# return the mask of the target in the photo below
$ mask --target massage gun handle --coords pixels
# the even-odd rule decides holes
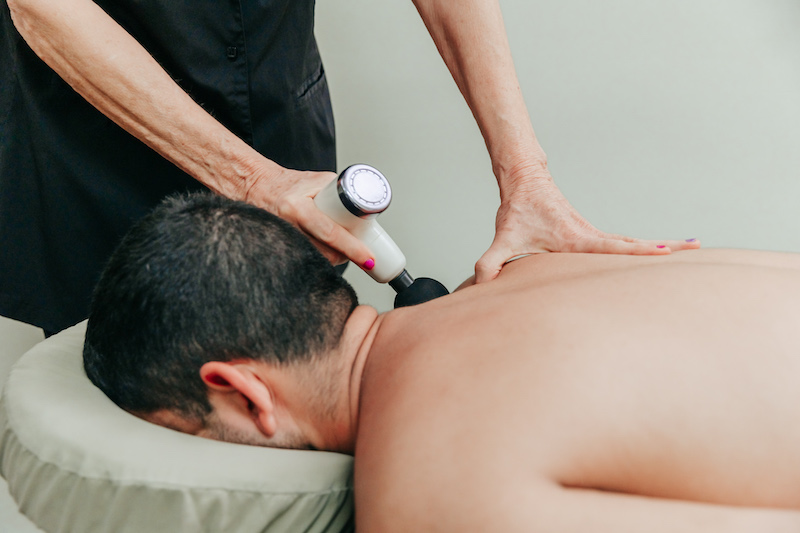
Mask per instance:
[[[345,207],[340,198],[338,183],[342,176],[334,180],[319,192],[314,199],[315,203],[319,209],[361,241],[372,251],[375,262],[375,267],[367,272],[372,278],[381,283],[386,283],[398,277],[406,267],[406,258],[399,248],[391,238],[377,222],[377,214],[371,214],[360,217],[353,214]]]

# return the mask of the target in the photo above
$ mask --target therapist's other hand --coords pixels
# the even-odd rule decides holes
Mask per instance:
[[[368,247],[316,207],[313,199],[321,189],[338,176],[332,172],[301,172],[282,168],[268,176],[253,178],[245,196],[245,201],[263,208],[291,223],[310,237],[312,242],[333,265],[340,264],[349,259],[362,268],[368,269],[365,264],[374,259]]]
[[[700,243],[696,239],[655,241],[638,239],[603,232],[594,227],[573,208],[554,183],[547,170],[537,170],[536,174],[517,181],[512,191],[501,194],[501,204],[496,217],[496,234],[491,246],[475,265],[475,282],[480,283],[494,279],[507,261],[519,255],[549,252],[596,253],[643,255],[665,255],[678,250],[700,248]]]

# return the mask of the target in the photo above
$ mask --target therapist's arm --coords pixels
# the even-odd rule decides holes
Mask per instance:
[[[138,42],[91,0],[8,0],[14,24],[30,47],[86,100],[116,123],[216,193],[260,206],[286,219],[316,239],[318,247],[333,261],[342,258],[333,250],[338,250],[361,266],[371,255],[367,247],[315,208],[312,197],[336,175],[330,172],[299,172],[284,168],[263,156],[224,127],[188,96]]]
[[[568,202],[554,183],[547,167],[547,158],[536,137],[524,102],[515,71],[498,0],[414,0],[415,5],[476,120],[485,141],[500,190],[501,203],[496,217],[496,234],[493,244],[476,265],[476,281],[480,283],[495,278],[505,262],[516,255],[549,251],[630,254],[666,254],[673,250],[699,247],[699,241],[648,241],[604,233],[590,225]]]

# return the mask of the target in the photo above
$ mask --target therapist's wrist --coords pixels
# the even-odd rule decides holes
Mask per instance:
[[[209,173],[212,183],[205,182],[214,192],[235,200],[247,202],[267,209],[269,187],[264,186],[278,179],[286,169],[270,160],[236,137],[232,142],[221,140],[214,155],[219,159],[212,157],[205,161],[210,166]]]
[[[245,168],[246,173],[244,177],[245,185],[243,196],[239,199],[265,209],[273,213],[278,214],[278,197],[281,191],[285,189],[288,183],[291,183],[293,172],[260,155]]]
[[[512,197],[522,194],[527,195],[544,186],[551,185],[553,180],[548,168],[547,159],[543,151],[519,160],[514,163],[503,166],[498,165],[494,167],[494,172],[499,185],[501,201],[506,202]]]
[[[266,158],[227,130],[220,127],[219,131],[209,127],[215,134],[197,138],[195,144],[186,144],[180,158],[166,156],[188,173],[215,193],[234,200],[246,201],[254,186],[263,178],[282,168]],[[186,160],[183,165],[180,159]]]

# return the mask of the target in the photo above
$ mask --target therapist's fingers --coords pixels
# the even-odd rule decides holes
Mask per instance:
[[[569,252],[580,253],[615,254],[624,255],[666,255],[671,253],[671,248],[664,243],[656,241],[651,242],[647,241],[635,242],[611,238],[584,238],[576,241],[570,248]]]
[[[623,241],[627,243],[635,244],[639,245],[636,249],[647,251],[652,249],[652,247],[656,247],[656,251],[664,248],[668,248],[673,252],[693,249],[697,249],[701,247],[701,242],[695,238],[680,240],[657,240],[639,239],[628,237],[623,235],[603,234],[602,237],[604,240],[615,241]]]
[[[696,238],[680,240],[662,240],[658,241],[652,240],[638,242],[645,242],[659,246],[663,245],[671,249],[673,252],[685,250],[697,249],[701,247],[701,242]]]
[[[691,238],[689,239],[673,241],[666,241],[665,243],[674,251],[689,250],[698,249],[702,246],[700,240],[696,238]]]
[[[514,257],[526,253],[540,253],[545,250],[534,250],[532,247],[530,252],[520,252],[523,248],[519,248],[514,245],[512,236],[498,233],[495,238],[491,246],[475,264],[475,270],[474,283],[478,284],[493,280],[498,275],[505,263]]]
[[[335,264],[343,263],[348,259],[363,269],[370,270],[375,267],[375,259],[367,246],[317,208],[312,199],[307,198],[293,202],[283,211],[287,214],[286,218],[291,217],[300,229],[313,239],[312,241],[328,260]]]
[[[701,248],[701,242],[695,238],[680,240],[657,240],[637,239],[622,235],[607,234],[597,230],[597,236],[583,237],[576,240],[573,245],[564,250],[579,253],[595,253],[641,255],[664,255],[673,252]]]
[[[503,251],[490,248],[476,263],[475,270],[474,282],[478,284],[491,280],[497,277],[505,260],[501,258],[506,255]]]
[[[302,172],[282,168],[278,171],[255,178],[244,200],[267,210],[287,221],[305,233],[325,257],[334,264],[340,264],[348,259],[367,271],[374,267],[374,259],[368,247],[318,209],[313,199],[320,190],[337,177],[334,172]]]

